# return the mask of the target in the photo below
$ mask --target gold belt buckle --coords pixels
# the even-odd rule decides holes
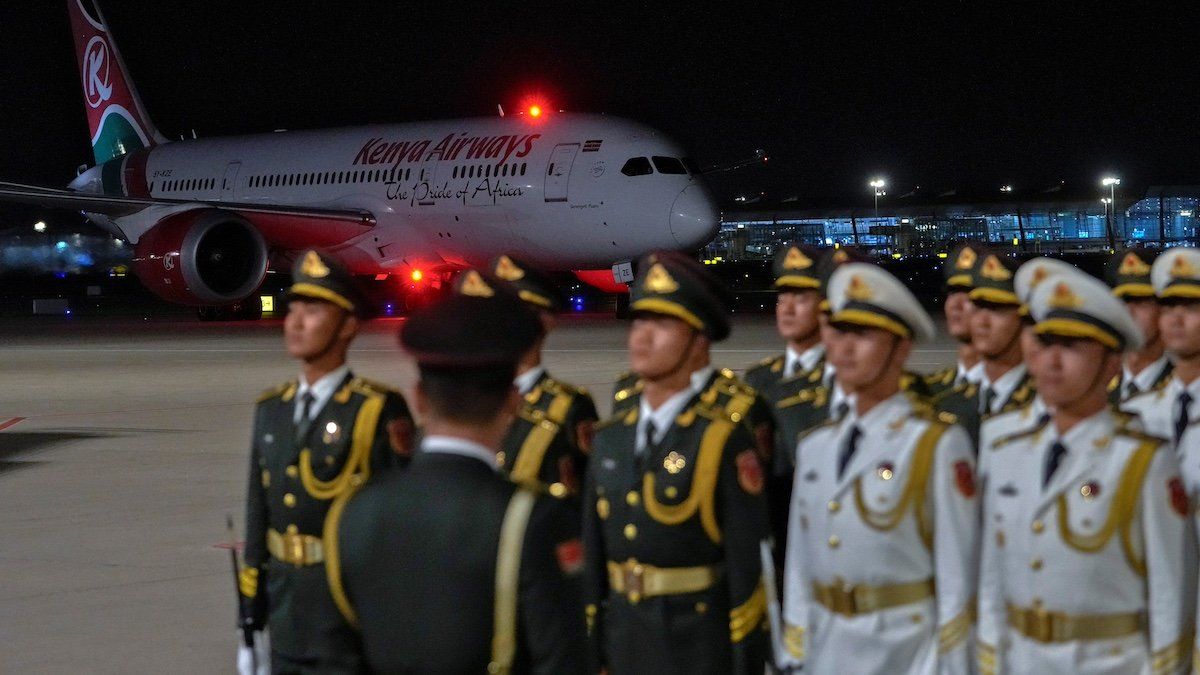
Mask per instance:
[[[841,578],[836,578],[830,588],[830,598],[833,612],[849,616],[857,614],[857,605],[854,586],[845,582]]]
[[[1026,611],[1026,627],[1028,632],[1033,639],[1040,642],[1047,643],[1052,641],[1054,637],[1054,616],[1047,610],[1043,608],[1034,608]]]
[[[306,559],[306,553],[303,536],[298,534],[289,533],[284,535],[284,549],[289,560],[292,564],[298,567],[303,566]]]
[[[642,599],[644,591],[644,581],[645,567],[634,559],[631,559],[622,564],[623,576],[626,596],[631,604],[637,604]]]

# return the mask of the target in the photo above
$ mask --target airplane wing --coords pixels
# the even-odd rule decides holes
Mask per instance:
[[[369,230],[376,224],[376,219],[369,211],[357,209],[331,209],[243,203],[220,201],[186,200],[112,196],[4,182],[0,182],[0,201],[5,201],[100,214],[116,218],[132,215],[151,207],[160,206],[175,207],[218,208],[238,213],[253,223],[272,244],[287,248],[303,248],[311,246],[335,246]]]

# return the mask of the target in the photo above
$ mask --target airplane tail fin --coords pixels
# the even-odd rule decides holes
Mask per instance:
[[[67,0],[90,130],[93,152],[97,165],[138,149],[151,147],[167,141],[153,125],[144,108],[95,0]]]

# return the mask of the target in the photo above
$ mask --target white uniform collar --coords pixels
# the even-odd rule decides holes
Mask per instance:
[[[440,435],[431,435],[423,438],[420,444],[420,452],[438,454],[446,454],[457,455],[476,459],[484,463],[494,471],[499,471],[496,452],[478,443],[459,437]]]
[[[1007,402],[1027,372],[1026,366],[1022,363],[1009,370],[998,378],[994,383],[988,381],[985,372],[984,379],[978,384],[981,390],[989,386],[994,393],[991,412],[996,412]]]
[[[818,343],[801,353],[796,351],[789,345],[786,349],[784,372],[787,373],[798,374],[813,369],[824,355],[825,349],[822,344]]]
[[[1129,370],[1127,366],[1122,366],[1123,375],[1122,380],[1122,387],[1127,387],[1130,382],[1134,383],[1137,387],[1139,392],[1149,391],[1170,361],[1165,353],[1164,355],[1144,368],[1139,373],[1135,375]]]
[[[656,409],[652,409],[644,394],[639,400],[639,415],[637,424],[636,449],[641,452],[645,445],[645,432],[647,423],[653,421],[655,428],[654,442],[659,442],[689,401],[704,390],[715,369],[710,365],[693,372],[690,377],[690,386],[671,396]]]
[[[963,364],[959,363],[959,367],[963,372],[963,376],[968,383],[975,384],[979,384],[985,379],[984,366],[981,360],[969,369],[964,369]]]
[[[531,391],[536,384],[546,372],[544,366],[538,365],[518,375],[514,380],[514,385],[520,394],[524,395]]]
[[[296,405],[293,419],[298,422],[302,416],[304,407],[303,400],[305,394],[310,391],[314,398],[310,410],[310,419],[317,416],[345,378],[351,371],[347,363],[321,377],[314,383],[308,385],[302,373],[299,378],[299,383],[295,398]]]
[[[911,404],[906,393],[902,390],[873,407],[863,415],[859,415],[856,406],[852,403],[847,414],[847,423],[857,424],[864,433],[883,421],[891,421],[902,408],[911,410]]]

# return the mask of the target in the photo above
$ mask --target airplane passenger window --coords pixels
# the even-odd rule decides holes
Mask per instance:
[[[636,157],[628,160],[620,171],[627,176],[633,176],[648,175],[654,173],[650,161],[644,157]]]
[[[697,175],[701,174],[700,168],[693,159],[687,157],[680,159],[690,175]]]
[[[655,167],[659,173],[666,174],[679,174],[686,175],[687,172],[680,160],[672,157],[654,156],[653,160]]]

